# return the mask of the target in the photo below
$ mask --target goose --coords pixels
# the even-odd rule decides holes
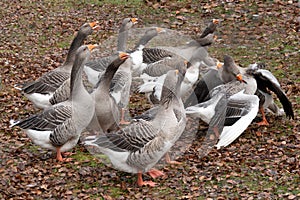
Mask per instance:
[[[116,101],[118,105],[121,110],[121,117],[120,124],[126,124],[130,123],[125,120],[125,111],[127,106],[129,102],[130,94],[130,89],[132,81],[132,71],[137,65],[140,66],[141,64],[140,59],[141,61],[144,46],[153,38],[163,31],[163,29],[159,28],[152,28],[147,30],[136,46],[133,51],[129,52],[130,54],[130,59],[126,60],[124,64],[120,66],[118,70],[114,76],[111,82],[111,87],[110,92],[113,97]]]
[[[211,99],[202,103],[192,106],[186,108],[186,114],[196,117],[200,117],[204,121],[209,124],[208,137],[210,139],[212,134],[216,137],[211,137],[219,140],[216,146],[218,149],[229,145],[238,137],[242,134],[256,116],[258,111],[259,104],[259,100],[255,93],[257,85],[255,80],[251,75],[247,74],[241,75],[235,66],[236,65],[231,65],[233,60],[230,56],[225,55],[224,58],[223,74],[227,73],[236,79],[216,87],[210,92]]]
[[[276,107],[274,102],[272,100],[270,96],[271,95],[270,91],[274,92],[279,99],[288,118],[294,118],[294,115],[292,105],[288,98],[282,90],[278,81],[274,75],[269,71],[265,69],[261,69],[265,67],[261,66],[253,65],[248,66],[248,68],[243,68],[236,65],[235,64],[232,58],[231,57],[229,66],[233,66],[238,69],[241,73],[242,74],[248,74],[254,77],[255,81],[256,80],[257,89],[255,93],[260,97],[260,102],[259,111],[261,112],[262,116],[262,121],[257,123],[259,125],[269,125],[269,124],[266,118],[264,111],[264,106],[266,106],[265,108],[270,107]],[[221,77],[221,78],[224,82],[229,81],[232,79],[230,77],[228,80],[228,73],[226,76]],[[264,100],[267,98],[271,99],[267,102]],[[220,71],[224,70],[225,69],[221,69]],[[253,86],[253,88],[256,88],[256,87]],[[266,94],[266,96],[264,95],[262,94]]]
[[[147,29],[144,34],[140,39],[139,41],[130,53],[131,55],[133,64],[131,68],[132,70],[133,76],[135,77],[139,76],[143,69],[150,63],[149,60],[151,58],[149,53],[153,53],[149,51],[151,51],[151,48],[145,48],[145,47],[148,43],[151,40],[155,37],[162,33],[166,32],[166,30],[162,28],[156,27],[148,29]],[[161,59],[161,56],[166,57],[166,55],[155,55],[160,57]],[[157,59],[159,58],[155,57],[155,61],[157,61]]]
[[[68,53],[67,57],[64,63],[59,67],[43,75],[35,81],[28,83],[15,85],[15,88],[22,91],[27,98],[33,103],[35,107],[39,108],[44,109],[51,106],[49,100],[52,96],[54,91],[66,80],[70,77],[71,70],[75,59],[75,55],[77,50],[83,43],[87,36],[91,34],[95,30],[99,30],[98,22],[92,22],[90,23],[86,23],[80,27],[80,28],[72,42],[70,47]]]
[[[194,36],[191,41],[187,42],[187,44],[181,46],[173,47],[162,46],[156,47],[157,51],[162,50],[160,51],[166,50],[175,54],[179,55],[185,59],[190,60],[193,55],[198,48],[203,48],[207,51],[207,46],[211,45],[214,41],[216,37],[214,37],[212,33],[216,30],[216,26],[215,29],[209,33],[208,34],[204,33],[206,30],[199,36]],[[216,64],[215,59],[211,58],[209,55],[202,61],[205,63],[209,66],[215,66]],[[213,20],[212,24],[216,25],[220,21],[218,20]]]
[[[218,69],[219,68],[223,66],[223,63],[217,61],[217,66],[206,68],[205,73],[200,72],[197,80],[193,86],[193,91],[184,99],[184,103],[185,107],[186,107],[198,104],[206,101],[209,100],[209,92],[214,88],[224,83],[224,82],[220,79]]]
[[[151,181],[143,181],[142,176],[143,173],[147,172],[154,178],[164,174],[156,169],[151,169],[169,149],[173,146],[184,130],[186,123],[186,118],[182,101],[179,96],[180,85],[182,80],[178,70],[172,70],[167,73],[162,93],[162,97],[157,114],[150,120],[139,119],[135,120],[129,125],[114,133],[110,133],[94,137],[90,137],[85,140],[85,145],[91,148],[95,148],[108,156],[111,162],[116,169],[132,173],[137,173],[138,178],[137,183],[140,186],[146,185],[155,186],[155,183]]]
[[[175,54],[171,57],[165,58],[161,60],[151,64],[143,70],[143,74],[140,77],[143,79],[144,83],[140,85],[138,91],[141,93],[145,93],[147,97],[150,102],[154,103],[154,101],[158,102],[160,99],[162,89],[164,81],[166,77],[166,73],[170,70],[174,70],[176,66],[177,63],[181,61],[186,61],[181,57]]]
[[[87,76],[89,83],[90,83],[94,86],[96,85],[99,79],[99,76],[105,71],[106,67],[110,64],[112,60],[112,56],[108,56],[106,57],[102,57],[94,59],[90,61],[85,65],[84,70],[84,71]],[[128,32],[133,26],[135,24],[138,22],[138,18],[125,18],[122,22],[119,31],[117,45],[117,51],[126,51],[127,49]]]
[[[269,124],[264,113],[264,109],[271,110],[274,114],[281,115],[283,114],[283,111],[275,104],[271,95],[270,91],[274,92],[279,99],[282,105],[283,105],[283,109],[287,117],[293,119],[294,115],[292,105],[288,98],[284,93],[281,88],[279,82],[273,74],[269,71],[265,69],[265,64],[261,63],[250,64],[247,68],[243,68],[236,65],[231,58],[229,66],[233,66],[242,74],[251,74],[255,79],[257,83],[258,89],[255,93],[259,96],[260,102],[260,106],[259,110],[262,114],[262,121],[257,123],[260,125],[267,125]],[[227,72],[223,70],[223,65],[219,65],[218,70],[214,69],[205,74],[200,81],[198,81],[194,89],[194,94],[190,95],[188,99],[185,103],[185,107],[197,104],[205,101],[210,98],[208,95],[210,90],[222,84],[230,81],[234,79],[234,75]]]
[[[163,32],[163,29],[157,28],[152,28],[147,30],[136,46],[135,50],[129,52],[131,59],[128,59],[118,70],[115,74],[113,80],[112,78],[110,92],[112,96],[115,100],[121,110],[121,115],[120,124],[127,124],[130,122],[125,121],[124,117],[126,108],[128,104],[129,100],[130,89],[132,78],[132,74],[131,69],[134,62],[137,63],[136,60],[139,60],[139,52],[142,52],[143,47],[154,37],[159,33]],[[63,101],[67,100],[69,95],[69,82],[68,80],[62,84],[60,88],[55,91],[52,97],[49,101],[53,105]],[[98,79],[100,79],[103,72],[102,71],[99,75]],[[113,57],[109,57],[110,60]],[[91,129],[95,129],[95,127]]]
[[[25,131],[29,138],[36,144],[44,148],[52,150],[56,150],[56,159],[59,161],[63,161],[61,153],[72,149],[77,143],[81,133],[91,121],[95,109],[94,106],[94,101],[90,94],[84,88],[81,75],[83,70],[83,65],[89,58],[91,53],[90,52],[96,45],[83,45],[76,51],[75,58],[71,73],[71,85],[70,92],[71,94],[69,100],[48,108],[37,114],[30,116],[29,118],[18,121],[11,121],[11,127],[18,126]]]
[[[215,19],[213,19],[204,30],[200,36],[200,38],[205,38],[207,35],[212,34],[215,32],[218,25],[220,21],[221,20]]]
[[[110,92],[110,85],[113,78],[116,72],[121,65],[129,58],[129,54],[122,52],[120,52],[112,57],[113,61],[106,69],[104,73],[99,80],[96,86],[96,88],[91,94],[95,100],[95,113],[97,121],[96,122],[101,131],[105,133],[117,130],[119,125],[120,113],[118,106],[115,100],[112,96]]]
[[[142,72],[144,72],[141,76],[145,83],[139,86],[139,92],[146,93],[149,101],[153,103],[159,101],[160,97],[161,89],[163,81],[164,80],[166,71],[172,69],[172,63],[179,59],[183,59],[182,57],[177,55],[172,55],[174,56],[168,58],[163,61],[158,62],[155,64],[151,64]],[[181,85],[181,98],[185,101],[188,97],[188,96],[192,91],[193,87],[197,80],[200,72],[200,68],[209,68],[203,61],[207,58],[208,54],[204,48],[198,48],[193,54],[188,63],[189,63],[188,68],[185,74],[183,82]],[[216,63],[219,64],[219,62]]]
[[[273,110],[273,112],[280,114],[282,113],[276,104],[274,103],[272,95],[270,91],[274,92],[279,99],[283,107],[283,109],[288,119],[294,119],[294,114],[292,104],[284,92],[281,88],[280,84],[276,77],[268,70],[261,68],[263,67],[257,67],[254,63],[254,68],[251,64],[246,70],[246,72],[254,76],[254,77],[257,82],[258,87],[257,94],[260,98],[260,104],[259,111],[261,112],[262,116],[262,121],[257,123],[260,125],[269,125],[264,112],[264,109],[268,109]]]

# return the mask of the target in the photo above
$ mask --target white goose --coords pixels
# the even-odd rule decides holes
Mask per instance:
[[[168,72],[164,85],[161,103],[157,113],[151,120],[138,119],[126,127],[114,133],[110,133],[96,137],[96,138],[91,137],[85,141],[85,145],[95,148],[108,156],[113,164],[117,169],[131,173],[138,173],[138,178],[137,182],[139,186],[146,185],[155,186],[155,183],[151,181],[143,181],[142,177],[142,173],[148,172],[152,177],[156,177],[163,174],[163,173],[157,170],[151,169],[169,149],[173,146],[184,130],[186,123],[186,118],[182,101],[179,96],[180,85],[182,80],[176,69]]]
[[[36,80],[30,83],[22,84],[15,85],[15,88],[21,90],[24,94],[35,106],[35,107],[44,109],[51,106],[49,100],[52,96],[54,91],[66,80],[70,77],[71,70],[75,59],[75,55],[76,51],[83,43],[87,36],[91,34],[94,30],[99,29],[98,22],[94,22],[90,23],[86,23],[80,27],[80,28],[72,42],[71,46],[70,46],[66,60],[61,66],[45,74]]]
[[[95,109],[94,106],[94,101],[90,94],[85,89],[82,82],[82,76],[83,66],[90,56],[90,50],[94,48],[94,45],[85,46],[85,45],[79,48],[76,52],[75,60],[71,72],[71,95],[68,101],[63,102],[49,108],[38,114],[30,116],[29,118],[15,122],[11,122],[11,127],[18,126],[26,132],[26,133],[34,143],[44,148],[52,150],[56,150],[56,157],[58,161],[63,161],[61,153],[72,149],[77,143],[81,133],[91,121]]]

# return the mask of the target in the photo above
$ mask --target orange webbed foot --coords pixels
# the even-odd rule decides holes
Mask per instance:
[[[161,171],[156,169],[150,169],[148,172],[148,173],[151,177],[155,179],[155,178],[166,175]]]

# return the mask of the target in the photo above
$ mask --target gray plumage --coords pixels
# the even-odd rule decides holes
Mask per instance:
[[[159,160],[173,145],[180,136],[184,129],[185,128],[186,120],[185,114],[182,102],[178,94],[182,78],[179,74],[173,70],[168,72],[164,85],[162,100],[157,111],[157,115],[147,121],[141,118],[134,121],[129,125],[122,129],[114,133],[110,133],[102,136],[99,136],[92,140],[85,141],[85,145],[90,145],[97,148],[109,157],[114,167],[120,170],[132,173],[139,173],[146,172],[152,168]]]
[[[99,57],[94,59],[90,61],[85,65],[84,70],[88,78],[88,81],[94,86],[95,86],[102,74],[110,63],[113,61],[113,56],[108,56],[104,57]],[[122,22],[122,23],[119,29],[117,45],[117,51],[126,51],[127,49],[128,32],[137,21],[137,18],[125,18]]]
[[[30,101],[32,101],[35,106],[39,108],[46,108],[50,106],[49,100],[56,89],[66,80],[70,77],[71,69],[74,63],[76,50],[82,45],[86,37],[91,34],[93,30],[98,28],[96,21],[91,23],[87,23],[82,26],[81,27],[74,38],[70,47],[68,53],[66,60],[61,66],[45,74],[39,78],[35,81],[30,83],[22,84],[20,88],[20,85],[16,85],[15,87],[20,89],[24,94]]]
[[[85,89],[83,85],[81,76],[84,64],[90,56],[90,49],[94,48],[94,46],[82,46],[77,51],[71,73],[70,92],[70,98],[69,100],[48,108],[42,112],[13,124],[12,126],[18,126],[24,130],[34,143],[43,147],[57,151],[57,159],[62,160],[60,152],[68,151],[76,145],[82,131],[89,123],[92,118],[94,111],[94,101]]]
[[[110,85],[113,78],[115,74],[119,68],[126,60],[130,55],[125,53],[121,52],[116,55],[112,56],[113,60],[111,64],[107,68],[97,84],[95,89],[91,95],[92,95],[95,100],[95,114],[96,122],[91,122],[96,124],[92,124],[91,127],[96,127],[96,131],[105,132],[109,132],[117,130],[119,125],[120,114],[118,106],[116,102],[110,93]]]
[[[20,85],[16,85],[15,87],[21,90],[24,94],[36,107],[41,108],[46,108],[51,106],[49,100],[53,94],[54,91],[66,80],[70,77],[71,69],[74,63],[76,50],[82,45],[86,37],[92,33],[94,29],[99,29],[96,21],[91,23],[87,23],[81,26],[75,37],[72,42],[71,46],[70,46],[66,60],[61,66],[45,74],[36,80],[30,83],[22,84],[20,89]]]

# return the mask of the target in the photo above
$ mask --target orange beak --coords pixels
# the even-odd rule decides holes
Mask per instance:
[[[87,45],[88,49],[91,51],[99,45]]]
[[[220,62],[218,62],[217,65],[217,69],[219,69],[224,65]]]
[[[100,28],[99,24],[98,26],[99,22],[97,21],[95,21],[88,24],[92,27],[93,30],[99,30]]]
[[[238,74],[237,76],[236,74],[236,79],[239,81],[247,84],[248,83],[244,80],[243,79],[242,74]]]
[[[213,19],[213,23],[215,24],[219,24],[219,21],[221,21],[217,19]]]
[[[131,18],[131,20],[133,23],[134,24],[138,23],[138,18]]]
[[[157,27],[156,29],[158,33],[165,32],[165,29]]]
[[[119,54],[119,58],[122,60],[124,60],[128,58],[129,56],[129,54],[124,52],[120,52]]]

